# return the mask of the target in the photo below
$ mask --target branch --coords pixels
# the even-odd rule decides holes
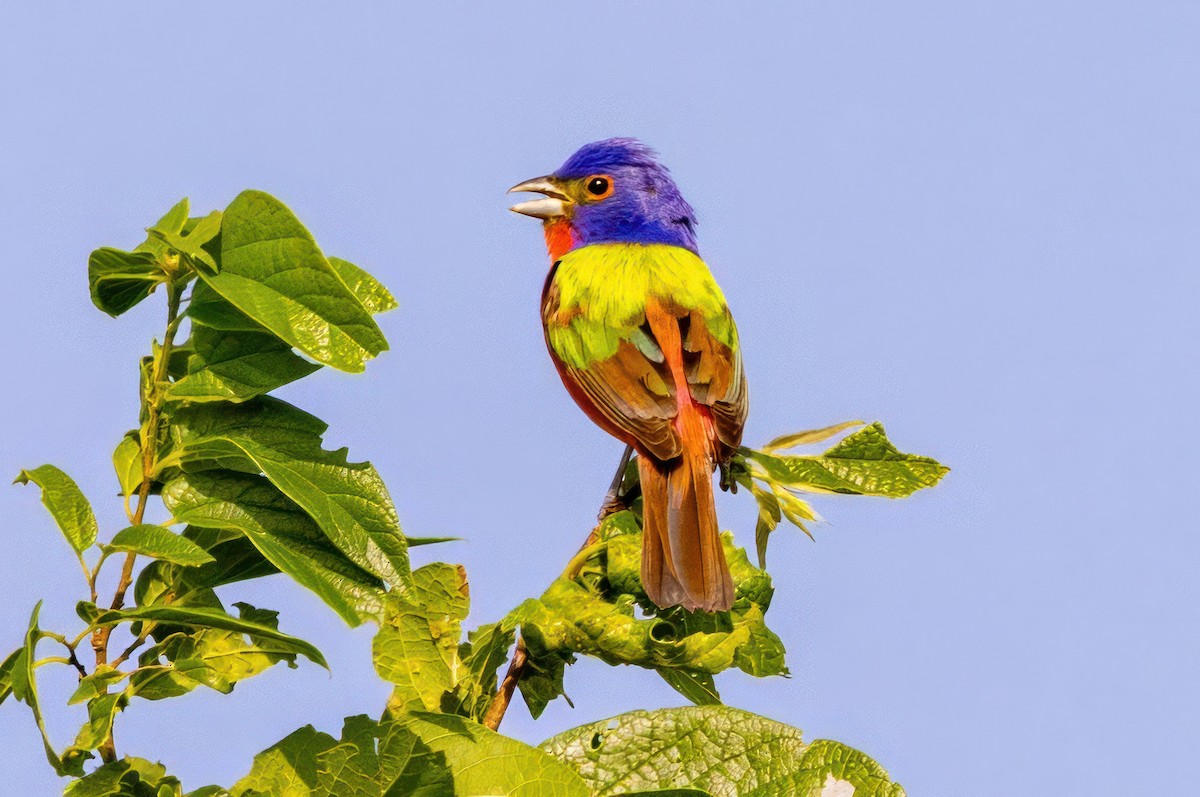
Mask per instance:
[[[143,397],[146,416],[141,435],[142,480],[137,493],[138,498],[136,508],[129,518],[131,525],[139,525],[143,521],[157,467],[158,446],[161,433],[161,413],[163,402],[162,386],[168,381],[170,359],[174,346],[174,339],[181,321],[179,312],[183,290],[182,282],[170,281],[168,285],[168,316],[162,344],[154,358],[150,380]],[[131,552],[126,555],[110,608],[115,610],[123,608],[127,590],[132,585],[136,554]],[[109,641],[113,627],[107,626],[94,631],[92,642],[97,667],[107,664]],[[116,760],[115,745],[111,733],[98,748],[101,758],[106,764]],[[144,635],[140,637],[118,657],[117,662],[123,663],[133,651],[145,641]]]
[[[494,698],[490,703],[483,719],[483,725],[493,731],[497,730],[504,717],[517,686],[525,671],[528,661],[527,650],[523,638],[518,637],[515,649],[507,671]]]

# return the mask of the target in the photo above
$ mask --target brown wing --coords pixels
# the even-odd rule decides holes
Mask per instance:
[[[552,358],[569,393],[590,418],[609,433],[660,460],[672,460],[682,453],[680,438],[674,422],[678,412],[677,385],[685,380],[693,401],[710,409],[717,438],[717,457],[724,461],[739,444],[747,410],[747,391],[739,352],[714,339],[701,315],[670,302],[652,299],[647,308],[654,311],[654,324],[643,317],[632,319],[613,356],[579,368],[562,361],[548,344]],[[551,271],[544,290],[542,312],[544,324],[570,322],[559,314],[558,290]],[[682,371],[680,381],[672,371],[676,364]]]
[[[681,320],[685,370],[690,392],[694,400],[710,409],[719,445],[718,458],[725,461],[740,445],[744,426],[748,413],[748,390],[739,347],[736,342],[732,349],[716,339],[711,333],[708,325],[699,313],[693,311]]]

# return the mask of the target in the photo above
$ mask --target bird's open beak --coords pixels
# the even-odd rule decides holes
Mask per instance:
[[[529,192],[544,194],[544,198],[518,203],[510,208],[513,212],[541,219],[551,219],[565,216],[572,201],[560,186],[555,177],[545,176],[525,181],[509,189],[508,193]]]

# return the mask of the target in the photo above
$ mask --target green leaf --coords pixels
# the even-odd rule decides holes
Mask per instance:
[[[365,270],[352,263],[336,257],[328,257],[329,263],[363,306],[373,315],[394,309],[399,305],[393,295],[375,278]]]
[[[904,797],[905,793],[901,786],[891,781],[883,767],[866,755],[841,743],[828,740],[815,740],[785,776],[774,778],[745,797],[790,797],[795,794],[810,797],[829,797],[833,795],[852,795],[856,797]]]
[[[214,258],[204,247],[220,233],[222,217],[221,211],[214,211],[208,215],[178,230],[156,226],[146,230],[151,237],[160,241],[171,251],[181,255],[193,270],[211,275],[218,271],[218,266]]]
[[[479,627],[468,634],[468,641],[459,646],[459,658],[462,664],[455,690],[452,711],[477,721],[482,721],[498,687],[497,670],[507,662],[508,653],[515,641],[515,633],[511,628],[507,629],[500,623],[491,623]]]
[[[453,779],[442,756],[434,753],[402,722],[376,722],[363,715],[345,719],[341,744],[318,754],[318,783],[314,793],[323,797],[377,797],[384,794],[393,797],[453,797],[455,793]]]
[[[181,535],[196,543],[213,557],[214,562],[196,567],[181,567],[168,562],[156,561],[143,568],[135,584],[135,601],[140,607],[168,602],[178,605],[216,605],[208,596],[214,587],[274,574],[280,572],[241,533],[188,526]]]
[[[88,751],[96,749],[110,736],[116,714],[125,696],[121,693],[103,694],[90,700],[88,704],[88,720],[82,727],[72,748],[81,751]]]
[[[162,499],[176,519],[199,527],[234,530],[245,535],[263,556],[281,571],[315,593],[351,625],[382,618],[383,589],[380,579],[357,566],[336,548],[308,515],[263,477],[234,473],[204,472],[184,475],[164,486]]]
[[[853,420],[836,424],[816,430],[809,430],[781,436],[772,440],[762,447],[762,451],[770,453],[799,446],[823,441],[847,429],[857,426],[862,426],[865,422],[858,420]]]
[[[30,707],[42,739],[47,760],[58,775],[82,776],[82,765],[88,756],[84,754],[74,754],[60,757],[54,749],[48,736],[38,696],[34,665],[36,658],[36,646],[42,635],[38,623],[41,601],[33,609],[28,625],[23,646],[17,653],[11,664],[4,662],[9,668],[10,689],[13,696]]]
[[[143,464],[138,431],[127,432],[113,452],[113,463],[123,497],[129,497],[137,493],[143,479]]]
[[[468,615],[469,603],[466,575],[461,566],[435,563],[418,569],[412,573],[413,587],[406,595],[394,590],[386,596],[384,621],[373,641],[372,655],[376,671],[383,679],[397,685],[392,707],[423,708],[433,711],[441,710],[444,696],[453,690],[462,675],[463,665],[459,657],[460,622]]]
[[[320,366],[305,360],[293,352],[291,346],[268,332],[225,331],[194,323],[186,373],[170,385],[166,394],[170,400],[205,401],[244,401],[266,393],[319,370]]]
[[[294,668],[296,653],[290,645],[252,635],[248,643],[242,633],[213,629],[203,629],[192,633],[177,632],[169,634],[139,657],[139,669],[131,678],[129,692],[145,699],[155,700],[178,696],[202,685],[223,693],[231,693],[236,683],[254,676],[282,661]],[[244,603],[236,603],[240,617],[277,630],[277,612],[256,608]]]
[[[337,745],[337,741],[330,735],[317,731],[309,725],[299,729],[268,749],[254,756],[253,765],[250,772],[232,787],[231,792],[236,797],[252,797],[256,795],[265,795],[269,797],[308,797],[315,794],[318,778],[317,756]]]
[[[243,331],[269,334],[269,330],[252,319],[227,301],[213,289],[203,282],[198,282],[193,289],[186,313],[195,322],[215,330],[226,331]]]
[[[362,715],[346,718],[340,741],[307,725],[255,757],[251,772],[232,787],[234,797],[256,797],[261,794],[276,797],[453,797],[456,793],[443,756],[432,751],[402,722],[377,722]]]
[[[237,405],[199,405],[183,407],[172,415],[173,457],[180,459],[186,471],[222,469],[264,474],[270,482],[306,512],[339,550],[358,566],[394,585],[406,583],[409,577],[407,546],[393,505],[381,478],[369,463],[348,463],[345,450],[326,451],[321,448],[321,435],[327,427],[323,422],[277,399],[264,397]]]
[[[64,792],[64,797],[174,797],[182,792],[177,778],[167,775],[163,765],[138,758],[128,757],[106,764],[86,776],[68,784]],[[224,792],[214,787],[206,787],[200,791],[190,793],[188,797],[198,797],[201,793],[214,797]]]
[[[284,204],[264,192],[244,191],[225,210],[221,235],[221,271],[201,276],[221,296],[271,332],[316,361],[345,371],[362,372],[366,361],[386,349],[387,342],[367,310],[326,259],[307,230]]]
[[[22,470],[13,482],[27,484],[32,481],[42,488],[42,502],[47,508],[67,540],[76,552],[83,552],[95,542],[98,530],[96,520],[90,504],[77,485],[68,475],[55,466],[47,464],[32,470]]]
[[[702,789],[717,797],[817,797],[841,794],[876,797],[902,797],[904,791],[888,780],[885,771],[867,757],[838,743],[818,742],[806,746],[797,728],[723,705],[633,712],[570,730],[545,741],[540,748],[577,769],[597,796],[618,795],[633,791],[663,789]],[[839,784],[843,780],[845,791],[822,790]]]
[[[213,557],[197,544],[186,538],[164,527],[152,524],[140,524],[120,530],[107,545],[106,549],[114,551],[122,551],[135,553],[185,566],[197,566],[216,561]]]
[[[454,777],[454,794],[460,797],[587,797],[591,793],[576,771],[537,749],[489,730],[483,726],[461,717],[421,712],[408,718],[405,725],[435,753],[443,755]]]
[[[23,649],[18,649],[9,654],[0,666],[0,704],[2,704],[12,692],[13,671],[19,660]]]
[[[88,265],[89,287],[93,303],[97,308],[113,317],[117,317],[135,306],[148,296],[159,284],[167,280],[167,276],[152,253],[144,252],[130,252],[108,247],[103,247],[93,251],[89,256]]]
[[[750,564],[743,549],[735,547],[728,532],[721,537],[735,586],[735,601],[730,613],[688,612],[680,608],[659,609],[649,602],[640,582],[641,536],[632,512],[620,512],[607,519],[599,528],[601,544],[596,546],[600,569],[589,564],[578,579],[558,578],[540,598],[525,601],[506,618],[505,627],[519,626],[529,652],[530,672],[519,684],[534,714],[561,691],[561,667],[575,653],[593,656],[611,664],[629,664],[657,670],[680,670],[688,675],[673,677],[699,699],[696,687],[708,684],[704,677],[733,667],[755,676],[786,674],[782,641],[766,627],[764,616],[773,592],[768,574]],[[652,616],[638,617],[634,607],[639,606]],[[684,677],[690,677],[694,683],[683,685]]]
[[[245,634],[254,639],[265,640],[275,643],[276,651],[303,655],[311,661],[328,669],[328,665],[320,652],[308,642],[282,633],[269,625],[244,618],[236,618],[222,612],[198,607],[160,606],[148,606],[118,610],[99,610],[94,605],[83,603],[79,613],[88,621],[98,626],[105,626],[134,621],[151,621],[165,624],[218,629]]]
[[[721,705],[722,701],[715,685],[713,677],[710,673],[698,673],[679,669],[659,668],[658,673],[670,686],[693,703],[697,705]]]
[[[127,673],[105,666],[97,668],[94,672],[80,679],[78,688],[67,701],[68,705],[72,705],[95,699],[108,693],[109,687],[126,677]]]
[[[876,422],[854,433],[820,456],[776,456],[747,449],[742,450],[743,454],[761,467],[769,479],[789,487],[807,490],[897,498],[909,495],[918,490],[935,485],[950,470],[932,458],[899,452],[887,438],[882,424]]]

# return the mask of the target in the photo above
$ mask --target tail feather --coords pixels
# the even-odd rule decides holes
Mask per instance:
[[[726,611],[733,605],[734,589],[718,531],[713,494],[711,469],[705,454],[686,451],[680,459],[669,463],[662,463],[644,456],[638,458],[643,494],[643,519],[642,578],[649,597],[655,604],[663,607],[681,605],[690,610]]]

